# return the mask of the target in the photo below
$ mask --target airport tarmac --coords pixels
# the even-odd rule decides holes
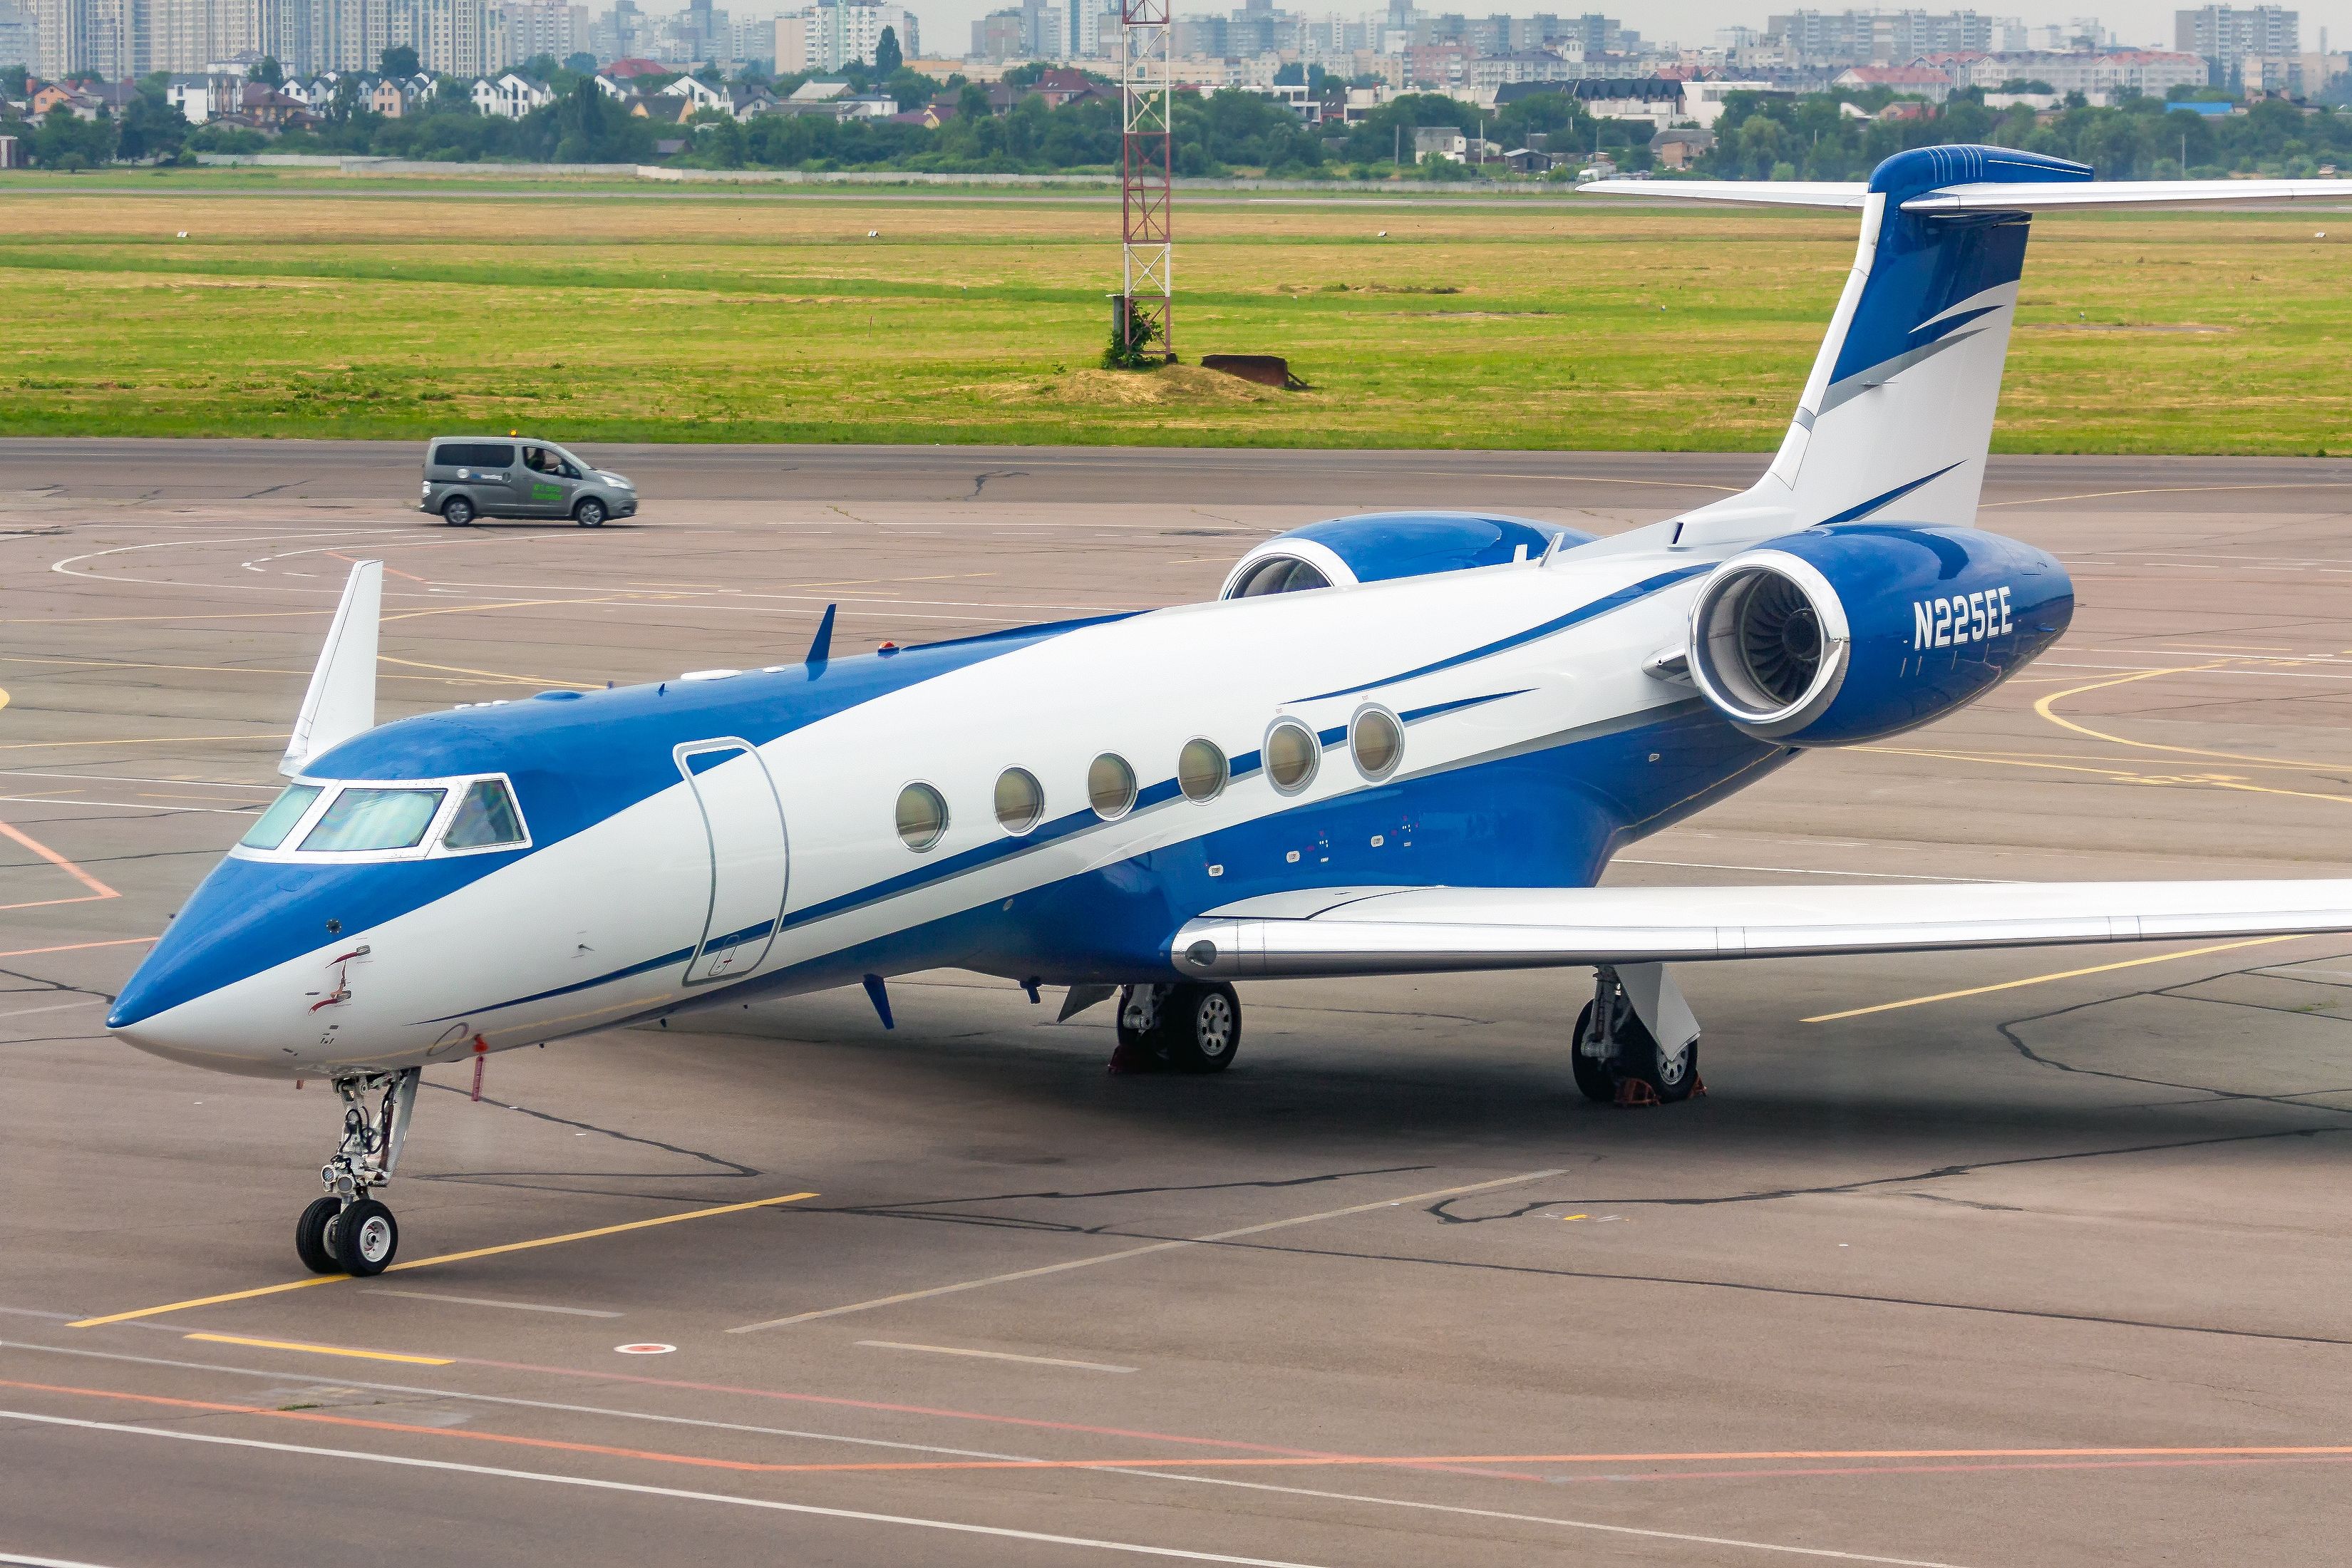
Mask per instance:
[[[895,981],[893,1033],[854,992],[562,1041],[430,1073],[398,1180],[403,1262],[369,1282],[304,1275],[290,1234],[339,1122],[331,1095],[170,1066],[110,1041],[100,1019],[152,937],[262,802],[349,560],[387,562],[380,715],[797,657],[826,604],[841,605],[836,649],[1206,597],[1250,542],[1311,518],[1386,505],[1485,506],[1613,531],[1743,486],[1761,459],[1737,456],[587,447],[644,486],[645,514],[595,531],[526,521],[451,531],[413,511],[413,445],[0,441],[0,1561],[249,1568],[366,1562],[1054,1564],[1132,1560],[1305,1564],[2340,1563],[2352,1459],[2352,936],[1688,967],[1708,1095],[1681,1107],[1617,1110],[1577,1096],[1566,1047],[1586,973],[1244,985],[1245,1043],[1225,1075],[1110,1077],[1107,1009],[1061,1023],[1005,983],[949,973]],[[1983,521],[2059,552],[2082,597],[2072,634],[1977,707],[1891,742],[1811,756],[1619,860],[1616,881],[1905,880],[1926,900],[1964,879],[2352,876],[2352,462],[2025,458],[1995,462]]]

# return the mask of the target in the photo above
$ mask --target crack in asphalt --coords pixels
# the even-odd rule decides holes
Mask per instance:
[[[1198,1246],[1267,1252],[1301,1257],[1407,1264],[1514,1275],[1683,1287],[1871,1305],[1888,1305],[2103,1326],[2126,1327],[2296,1344],[2352,1347],[2352,1338],[2236,1328],[2057,1310],[1995,1305],[1870,1292],[1836,1290],[1700,1277],[1591,1270],[1392,1253],[1368,1252],[1236,1240],[1193,1243]],[[1136,1235],[1139,1240],[1178,1239]]]
[[[979,499],[986,483],[992,479],[1003,479],[1017,477],[1028,477],[1028,470],[1013,469],[983,471],[975,475],[973,488],[967,495],[951,499],[962,500],[970,500]]]
[[[659,1150],[715,1166],[738,1178],[752,1178],[765,1173],[761,1169],[702,1151],[564,1117],[484,1096],[480,1103],[516,1112],[546,1122]],[[514,1171],[452,1173],[423,1175],[420,1180],[462,1182],[491,1177],[578,1175],[583,1173]],[[449,1085],[420,1080],[422,1088],[470,1097],[470,1091]],[[619,1179],[659,1179],[667,1173],[612,1173]]]
[[[1874,1188],[1944,1179],[2001,1168],[2053,1163],[2239,1142],[2307,1137],[2351,1131],[2352,1128],[2319,1127],[2233,1134],[2112,1148],[2066,1152],[1952,1163],[1907,1173],[1810,1186],[1796,1186],[1699,1196],[1628,1197],[1582,1195],[1536,1200],[1493,1215],[1465,1215],[1448,1212],[1460,1199],[1443,1199],[1423,1210],[1445,1224],[1470,1225],[1520,1218],[1538,1210],[1570,1205],[1581,1207],[1703,1207],[1775,1201],[1794,1197],[1851,1194]]]
[[[1033,1201],[1087,1201],[1095,1199],[1244,1190],[1279,1190],[1327,1184],[1366,1176],[1421,1173],[1435,1168],[1427,1164],[1346,1170],[1297,1177],[1127,1187],[1085,1191],[1047,1190],[864,1205],[800,1205],[802,1211],[902,1219],[1066,1235],[1126,1234],[1113,1231],[1116,1220],[1091,1225],[1015,1216],[944,1211],[935,1205]]]

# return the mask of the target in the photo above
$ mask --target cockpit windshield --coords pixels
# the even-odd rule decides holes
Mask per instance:
[[[351,852],[407,848],[422,842],[447,791],[438,788],[383,788],[347,786],[335,799],[299,846],[309,852]]]
[[[240,842],[245,847],[275,850],[280,846],[322,792],[322,785],[297,784],[287,787],[262,814]]]
[[[457,806],[441,842],[449,849],[467,849],[523,843],[526,837],[506,784],[499,779],[485,779],[471,784]]]

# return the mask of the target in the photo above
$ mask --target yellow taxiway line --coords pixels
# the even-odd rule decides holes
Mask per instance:
[[[430,1365],[455,1365],[454,1359],[331,1346],[312,1343],[200,1332],[193,1332],[184,1336],[186,1340],[251,1347],[322,1354],[376,1361]]]
[[[385,1272],[417,1269],[481,1258],[558,1245],[796,1202],[819,1195],[813,1192],[802,1192],[742,1203],[717,1206],[559,1235],[478,1248],[394,1264]],[[82,1320],[68,1325],[76,1329],[90,1328],[325,1285],[349,1282],[350,1275],[323,1275]]]
[[[2314,932],[2249,939],[2039,975],[1845,1010],[1803,1018],[1801,1023],[1818,1024],[2074,978],[2254,946],[2295,940],[2304,935],[2325,934]]]

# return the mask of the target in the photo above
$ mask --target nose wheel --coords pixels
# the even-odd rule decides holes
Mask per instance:
[[[326,1193],[307,1206],[297,1221],[295,1248],[302,1264],[315,1273],[369,1277],[383,1272],[397,1256],[399,1227],[389,1207],[373,1194],[390,1181],[407,1132],[421,1070],[414,1068],[396,1072],[362,1075],[336,1079],[333,1086],[344,1105],[344,1125],[337,1150],[320,1172]]]

